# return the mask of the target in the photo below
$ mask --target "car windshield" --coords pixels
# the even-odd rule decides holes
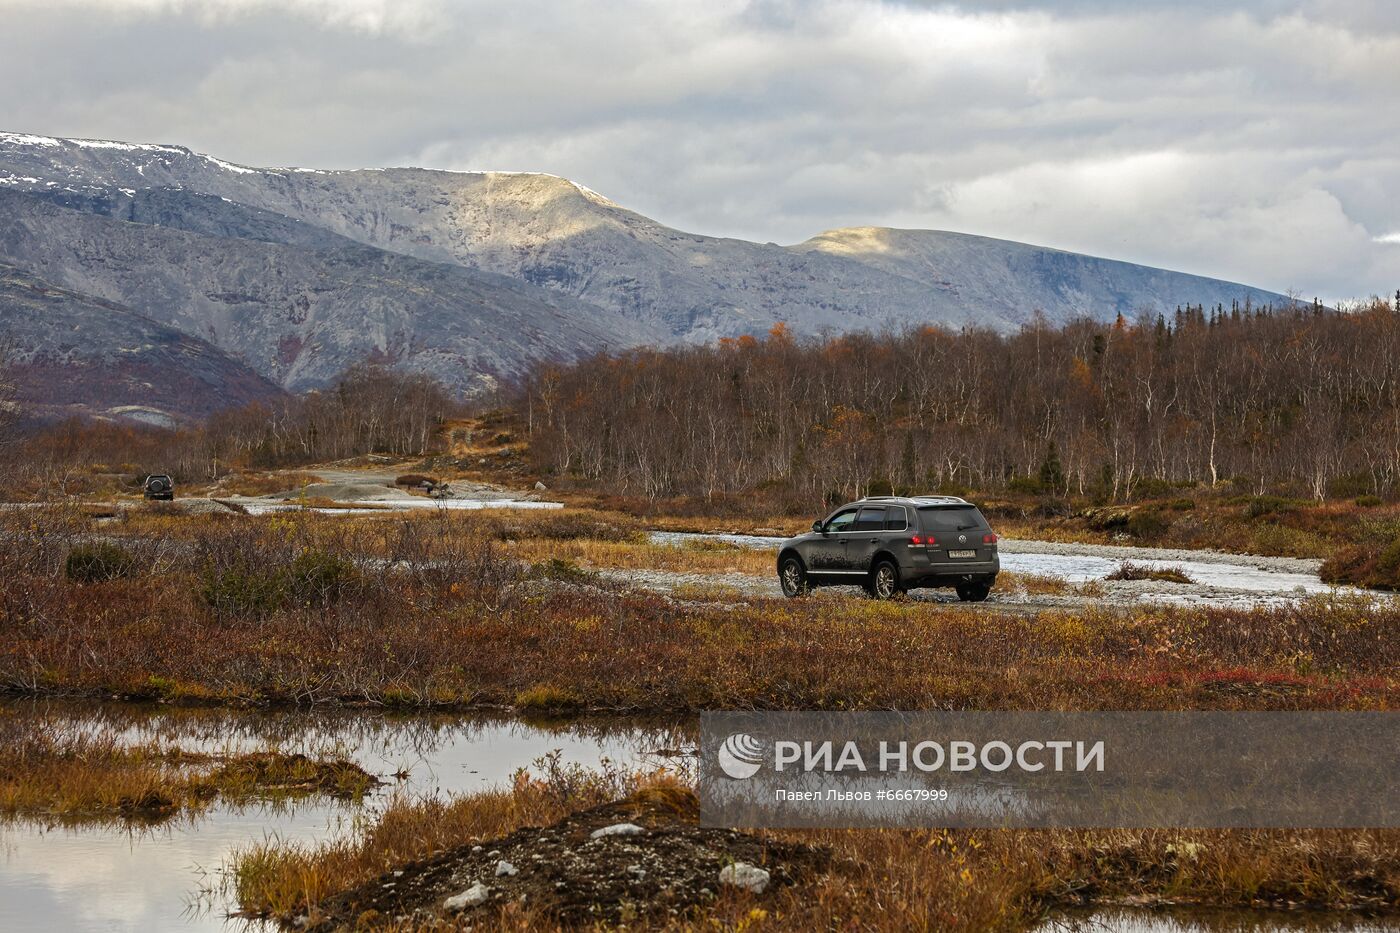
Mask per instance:
[[[929,533],[960,531],[987,527],[985,520],[978,510],[973,506],[935,506],[919,508],[921,527]]]

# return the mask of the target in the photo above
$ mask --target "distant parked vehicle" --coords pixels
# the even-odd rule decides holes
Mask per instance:
[[[153,474],[147,476],[143,482],[143,491],[146,499],[151,500],[169,501],[174,499],[174,485],[172,477],[166,474]]]
[[[874,598],[889,599],[906,590],[929,587],[953,587],[962,601],[985,601],[999,572],[998,538],[976,506],[960,498],[940,496],[891,497],[869,497],[843,506],[812,525],[812,532],[784,542],[779,551],[777,569],[783,591],[789,598],[801,595],[818,586],[860,584]]]

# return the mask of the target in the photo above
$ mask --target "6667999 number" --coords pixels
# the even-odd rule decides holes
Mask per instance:
[[[875,795],[877,800],[935,802],[946,802],[949,798],[948,790],[940,788],[936,789],[917,788],[908,789],[878,790]]]

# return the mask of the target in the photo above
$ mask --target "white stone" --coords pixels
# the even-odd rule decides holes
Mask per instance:
[[[447,898],[444,902],[444,909],[451,911],[459,911],[469,907],[478,906],[486,901],[490,895],[490,888],[481,883],[477,882],[463,892]]]
[[[647,830],[633,823],[627,822],[603,827],[592,832],[589,838],[596,839],[612,836],[632,836],[644,834]]]
[[[761,893],[765,890],[770,880],[770,872],[745,862],[736,862],[723,868],[719,873],[719,883],[746,889],[756,894]]]
[[[495,877],[515,876],[519,873],[519,869],[507,860],[501,860],[497,862],[495,870]]]

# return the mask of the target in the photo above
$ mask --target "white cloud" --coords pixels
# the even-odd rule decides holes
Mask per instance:
[[[0,82],[24,90],[0,100],[0,129],[182,143],[239,163],[351,167],[401,163],[447,168],[539,170],[568,176],[663,222],[702,232],[792,243],[834,226],[866,224],[951,228],[1054,245],[1330,297],[1392,292],[1400,280],[1400,258],[1390,231],[1400,230],[1400,6],[1378,0],[1257,0],[1251,4],[1155,0],[1130,6],[1095,0],[920,5],[872,0],[616,0],[612,3],[457,0],[0,0],[12,29],[0,35]]]
[[[328,27],[343,28],[371,33],[397,32],[417,35],[442,22],[447,12],[445,0],[295,0],[0,0],[0,10],[10,10],[20,13],[42,9],[142,17],[189,16],[211,25],[254,14],[283,13]]]

